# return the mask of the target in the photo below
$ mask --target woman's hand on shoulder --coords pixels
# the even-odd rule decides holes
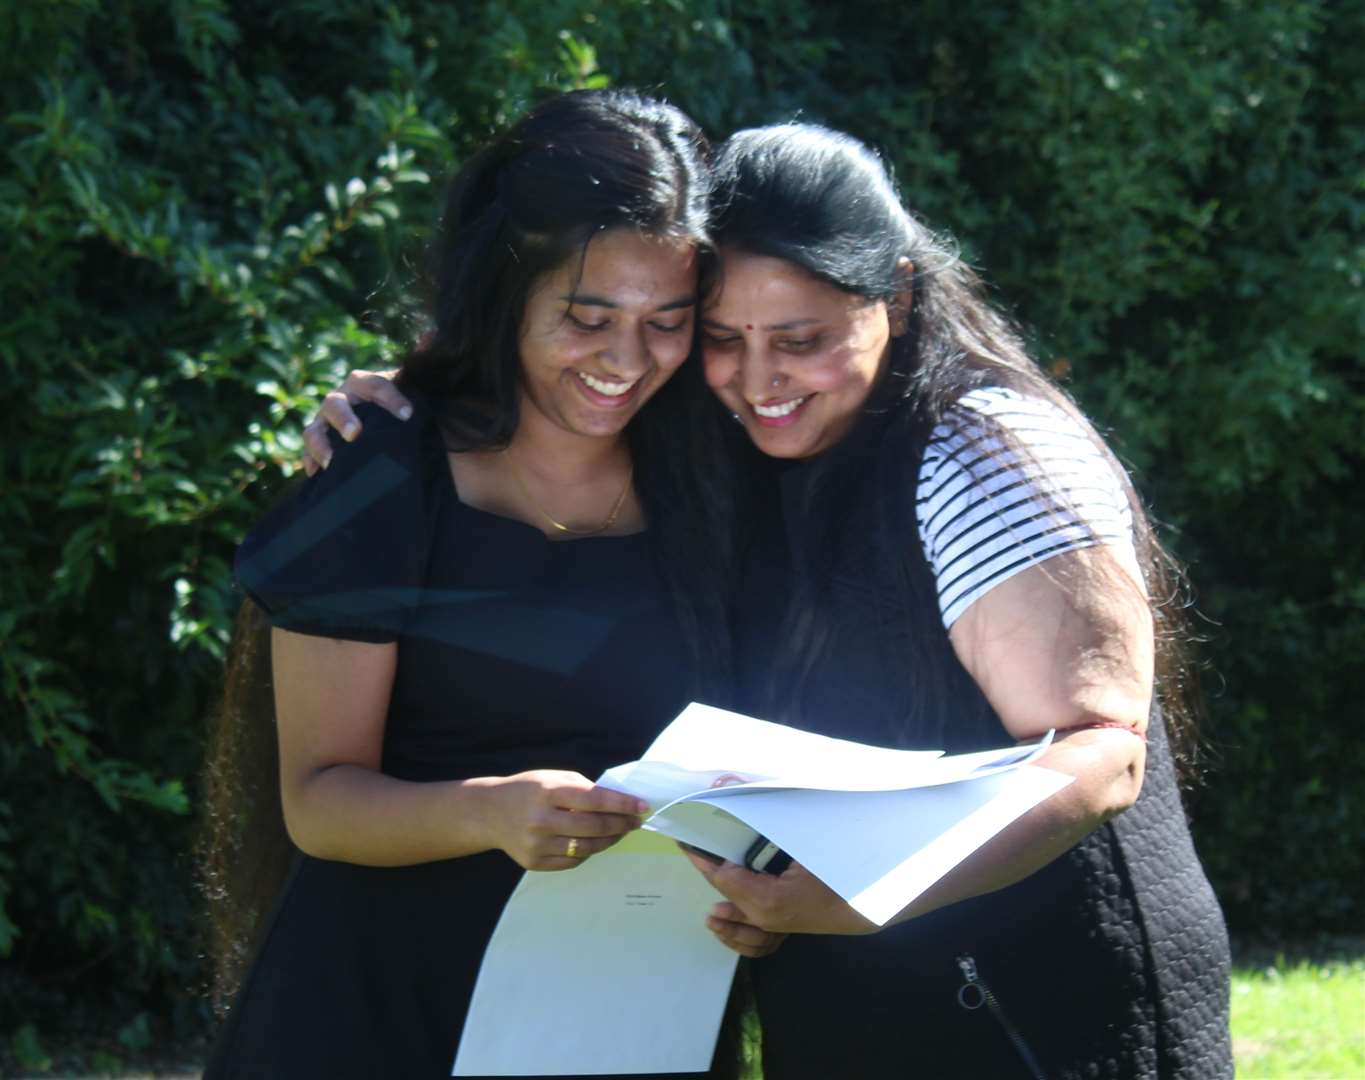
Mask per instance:
[[[648,805],[635,797],[597,786],[579,773],[555,770],[533,770],[510,776],[472,780],[467,785],[484,787],[490,801],[487,823],[491,847],[500,848],[525,869],[539,871],[572,869],[590,856],[608,848],[641,824],[641,815],[649,811]]]
[[[346,441],[352,441],[360,435],[362,426],[353,409],[354,404],[368,402],[378,405],[399,419],[406,420],[412,415],[411,403],[394,384],[395,370],[376,372],[356,370],[348,374],[341,387],[328,393],[324,398],[318,414],[303,430],[304,454],[303,467],[310,477],[330,463],[332,453],[328,438],[328,427],[335,429]]]

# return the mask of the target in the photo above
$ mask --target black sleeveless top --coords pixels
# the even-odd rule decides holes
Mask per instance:
[[[843,1077],[1004,1078],[1207,1078],[1233,1075],[1228,1025],[1229,951],[1222,914],[1193,848],[1159,711],[1151,719],[1144,785],[1137,804],[1025,881],[865,937],[794,935],[774,954],[751,965],[762,1024],[765,1080]],[[913,525],[918,448],[893,434],[859,429],[853,451],[866,455],[872,483],[841,485],[827,497],[814,489],[815,469],[780,465],[770,471],[760,518],[769,523],[749,552],[740,622],[741,706],[760,715],[771,710],[773,677],[799,679],[800,709],[780,718],[825,734],[896,746],[964,751],[1013,741],[953,655],[937,613],[905,611],[909,576],[931,574]],[[794,635],[811,629],[782,619],[775,599],[792,593],[802,574],[821,573],[813,540],[833,512],[843,535],[831,579],[813,583],[822,647],[810,667],[793,673],[775,660]],[[903,565],[892,565],[868,539],[903,522]],[[905,701],[920,680],[942,699],[935,708],[907,711]],[[941,635],[912,649],[909,634]],[[931,671],[906,671],[912,655]]]

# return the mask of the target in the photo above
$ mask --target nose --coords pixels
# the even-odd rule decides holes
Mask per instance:
[[[651,354],[644,326],[619,325],[606,343],[601,355],[608,372],[627,378],[632,378],[645,372],[652,363]]]
[[[761,403],[773,395],[773,380],[777,374],[777,365],[770,351],[754,343],[746,342],[739,356],[739,383],[742,394],[751,403]]]

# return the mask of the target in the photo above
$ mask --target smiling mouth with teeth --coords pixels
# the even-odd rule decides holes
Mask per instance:
[[[798,398],[775,405],[767,406],[754,404],[752,408],[758,416],[769,419],[778,419],[789,415],[808,401],[809,395]]]
[[[611,397],[619,397],[625,395],[637,385],[639,379],[628,382],[610,382],[599,379],[582,372],[576,372],[580,380],[588,387],[598,393]]]

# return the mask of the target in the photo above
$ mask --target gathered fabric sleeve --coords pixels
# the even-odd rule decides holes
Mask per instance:
[[[972,391],[961,398],[931,434],[921,465],[917,488],[916,511],[921,543],[936,579],[943,625],[950,627],[972,602],[1016,573],[1065,552],[1101,544],[1117,545],[1131,560],[1133,548],[1133,518],[1125,482],[1093,436],[1074,417],[1050,401],[1023,396],[1010,389],[995,387]],[[1013,446],[1001,438],[1007,430]]]
[[[442,468],[446,468],[440,437],[426,413],[419,410],[409,421],[400,421],[376,406],[362,405],[357,409],[364,433],[351,444],[332,434],[332,462],[264,515],[238,549],[235,566],[237,580],[246,593],[268,613],[273,626],[305,634],[373,643],[394,642],[421,605]]]

